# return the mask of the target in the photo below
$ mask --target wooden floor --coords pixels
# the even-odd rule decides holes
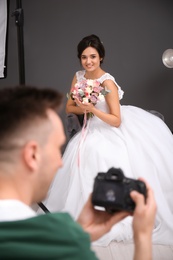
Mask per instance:
[[[127,243],[125,244],[122,242],[116,243],[118,242],[111,242],[109,246],[108,247],[104,247],[94,246],[92,248],[95,252],[99,260],[133,260],[134,245],[132,243],[128,244]],[[157,245],[153,245],[153,260],[173,260],[173,245],[171,246]]]

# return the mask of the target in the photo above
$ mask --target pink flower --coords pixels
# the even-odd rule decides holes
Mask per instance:
[[[90,102],[93,104],[96,104],[97,102],[97,97],[94,95],[93,94],[90,98]]]
[[[103,87],[99,86],[95,86],[94,88],[93,86],[93,91],[99,93],[100,93],[101,90],[103,90]]]

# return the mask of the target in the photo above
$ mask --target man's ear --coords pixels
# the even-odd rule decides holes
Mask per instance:
[[[27,143],[26,144],[23,149],[23,159],[27,167],[30,168],[31,171],[35,171],[38,167],[39,162],[40,158],[40,154],[39,151],[40,151],[38,143],[34,141],[30,141]]]

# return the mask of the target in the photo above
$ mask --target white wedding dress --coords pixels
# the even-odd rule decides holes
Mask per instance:
[[[95,116],[89,119],[85,131],[77,133],[69,142],[63,156],[64,166],[58,172],[54,180],[44,203],[51,212],[60,211],[67,211],[76,219],[93,188],[94,179],[98,172],[105,172],[112,167],[121,168],[126,176],[132,178],[144,177],[150,184],[154,190],[158,208],[155,226],[153,233],[153,243],[173,245],[173,136],[171,132],[164,122],[158,117],[137,107],[121,105],[121,114],[122,122],[120,127],[116,128],[105,123]],[[132,226],[131,228],[132,217],[128,217],[114,226],[110,232],[94,243],[95,245],[106,246],[113,240],[118,241],[131,241],[133,237]],[[98,79],[101,83],[106,79],[110,79],[114,81],[118,87],[120,100],[123,96],[123,92],[110,74],[106,73],[102,77]],[[108,112],[108,108],[107,104],[104,100],[97,103],[96,107],[103,111]],[[77,80],[84,80],[84,71],[81,71],[77,73]]]

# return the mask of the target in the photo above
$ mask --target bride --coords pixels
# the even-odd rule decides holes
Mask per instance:
[[[91,103],[83,103],[77,98],[73,99],[71,98],[67,101],[66,112],[78,115],[92,113],[94,116],[88,119],[85,127],[70,140],[66,148],[63,158],[64,166],[58,172],[53,182],[45,201],[43,202],[50,211],[67,211],[76,219],[93,188],[94,179],[99,172],[107,172],[110,167],[121,168],[126,176],[132,178],[144,177],[150,184],[154,191],[158,209],[155,225],[153,232],[153,243],[166,244],[173,244],[173,148],[173,137],[171,131],[161,119],[138,107],[121,105],[119,101],[122,99],[124,92],[116,82],[113,76],[103,70],[101,67],[105,54],[105,50],[103,45],[99,38],[95,35],[89,35],[81,40],[77,47],[78,53],[78,57],[84,70],[76,72],[73,79],[71,91],[76,83],[89,79],[99,81],[101,86],[109,90],[109,93],[95,105]],[[107,246],[112,240],[119,241],[132,241],[132,226],[131,228],[132,217],[128,217],[112,228],[110,232],[95,243],[96,245]]]

